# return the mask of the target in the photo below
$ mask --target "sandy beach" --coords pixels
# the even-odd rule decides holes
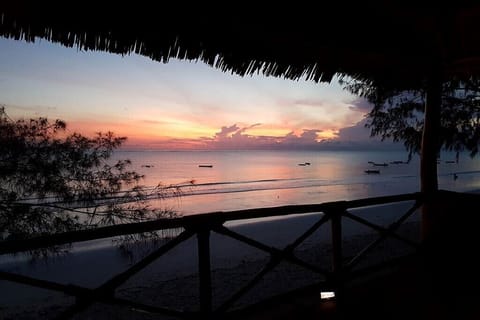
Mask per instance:
[[[114,245],[111,240],[85,242],[74,245],[69,252],[60,256],[34,260],[20,256],[3,256],[0,265],[0,270],[13,272],[67,284],[72,284],[93,288],[100,285],[114,275],[126,269],[148,250],[145,246],[137,248],[127,254]],[[190,311],[198,310],[197,240],[194,236],[154,262],[117,289],[116,296],[152,305]],[[213,232],[210,237],[213,296],[213,307],[218,306],[249,281],[268,261],[269,255],[255,248]],[[0,292],[9,292],[0,296],[0,313],[3,319],[49,319],[72,303],[74,299],[63,294],[0,281]],[[281,249],[293,241],[320,218],[322,214],[306,214],[262,221],[246,221],[227,226],[236,232],[255,239],[269,246]],[[234,307],[241,307],[283,292],[323,280],[320,276],[303,268],[283,261],[269,273],[246,295],[237,302]],[[330,224],[326,223],[295,250],[295,256],[327,270],[331,265],[331,241]],[[343,225],[343,252],[346,260],[376,238],[377,233],[371,229],[344,218]],[[411,208],[412,202],[358,209],[349,211],[379,225],[387,226]],[[130,311],[126,309],[95,304],[75,318],[82,319],[150,319],[149,315]],[[393,239],[385,242],[357,267],[406,253],[411,250],[402,243]],[[418,215],[414,215],[400,228],[399,233],[412,240],[419,240]]]

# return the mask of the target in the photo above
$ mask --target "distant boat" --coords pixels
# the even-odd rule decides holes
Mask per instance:
[[[365,173],[370,174],[380,174],[380,170],[365,170]]]
[[[452,160],[448,160],[444,162],[449,164],[453,163],[456,163],[456,161]]]
[[[150,168],[155,166],[153,165],[142,165],[142,167]]]
[[[385,167],[389,165],[386,163],[373,163],[374,166],[385,166]]]
[[[388,164],[384,162],[385,163],[377,163],[372,161],[368,161],[368,163],[373,165],[374,166],[388,166]]]
[[[212,168],[214,166],[212,165],[199,165],[198,167],[208,168]]]
[[[308,164],[308,166],[312,164],[309,162],[303,162],[305,163],[300,163],[297,165],[302,166],[307,166]]]

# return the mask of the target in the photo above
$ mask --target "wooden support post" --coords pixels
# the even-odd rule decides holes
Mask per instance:
[[[421,166],[420,170],[421,178],[421,191],[429,193],[438,191],[437,164],[437,158],[440,147],[439,142],[440,117],[442,86],[441,78],[437,75],[432,75],[428,82],[425,107],[424,122],[424,127],[422,135],[421,150]]]
[[[422,238],[424,242],[429,241],[435,233],[438,211],[439,207],[435,196],[438,190],[437,165],[437,156],[440,149],[439,141],[440,119],[442,84],[441,76],[433,71],[428,81],[426,101],[425,105],[424,126],[421,145],[421,162],[420,166],[421,184],[421,190],[425,196],[425,200],[422,211]]]
[[[333,253],[332,266],[334,274],[338,274],[342,268],[342,235],[341,220],[342,218],[340,212],[334,210],[331,217],[332,239],[332,249]]]
[[[212,311],[212,297],[211,276],[210,253],[210,244],[209,240],[210,234],[210,230],[205,229],[199,231],[197,235],[198,239],[198,251],[199,273],[199,277],[200,311],[203,316],[207,316],[207,318],[211,315]]]
[[[343,287],[343,264],[342,241],[342,212],[344,211],[343,206],[341,208],[337,207],[332,209],[328,211],[331,220],[332,252],[332,281],[333,287],[335,291],[335,307],[339,315],[341,314],[342,310],[342,304],[344,288]]]
[[[336,289],[338,296],[342,290],[343,257],[342,250],[342,215],[343,209],[336,208],[329,211],[331,219],[332,245],[332,262],[333,280],[333,284]]]

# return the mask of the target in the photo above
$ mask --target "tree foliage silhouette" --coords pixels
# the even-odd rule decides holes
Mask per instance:
[[[371,135],[380,137],[384,139],[391,139],[396,142],[403,142],[411,158],[412,154],[421,152],[421,141],[424,124],[424,115],[426,88],[404,90],[393,88],[388,88],[379,84],[360,80],[346,80],[341,82],[347,90],[366,99],[373,104],[373,108],[367,115],[368,120],[366,126],[371,129]],[[468,151],[471,157],[475,156],[479,151],[480,135],[480,80],[474,78],[467,80],[452,80],[444,82],[442,86],[442,93],[440,119],[440,126],[437,138],[437,153],[443,149],[456,152],[458,158],[459,152]]]
[[[46,118],[13,121],[7,114],[4,107],[0,107],[0,239],[15,239],[29,237],[35,235],[61,232],[126,222],[141,221],[154,218],[175,216],[173,211],[151,208],[146,200],[179,195],[179,187],[158,185],[150,189],[139,184],[143,176],[129,169],[130,160],[112,161],[111,156],[113,151],[124,143],[127,138],[115,136],[112,132],[98,133],[92,139],[77,133],[68,133],[66,123],[60,120],[50,121]]]

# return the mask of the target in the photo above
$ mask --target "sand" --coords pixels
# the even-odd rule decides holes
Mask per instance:
[[[4,256],[0,262],[0,269],[63,283],[69,283],[94,288],[131,265],[149,250],[149,246],[138,246],[131,252],[122,251],[110,241],[101,240],[82,243],[73,246],[68,254],[33,261],[29,257],[17,256]],[[197,242],[194,236],[163,256],[117,289],[116,296],[152,305],[192,311],[198,310]],[[210,237],[213,293],[213,306],[218,306],[249,281],[269,261],[269,254],[213,232]],[[0,292],[5,293],[0,296],[0,319],[50,319],[75,301],[63,294],[0,281]],[[320,218],[322,214],[307,214],[266,221],[251,221],[229,226],[232,230],[255,239],[267,245],[281,249],[293,241]],[[233,307],[241,307],[289,290],[322,280],[321,276],[303,268],[283,261],[262,279],[251,291],[236,303]],[[296,256],[308,262],[326,269],[331,268],[331,241],[330,224],[326,223],[295,250]],[[346,260],[354,255],[377,236],[377,232],[344,218],[343,225],[343,247]],[[372,207],[350,211],[375,223],[386,226],[411,207],[411,201],[399,204]],[[122,308],[95,304],[75,319],[159,319],[147,314],[135,312]],[[359,267],[406,253],[411,249],[396,240],[389,240],[370,255]],[[398,232],[413,240],[418,240],[418,216],[414,216]]]

